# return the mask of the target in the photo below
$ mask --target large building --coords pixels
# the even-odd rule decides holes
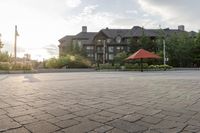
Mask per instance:
[[[142,27],[138,26],[135,26],[131,29],[108,29],[110,28],[103,29],[98,32],[87,32],[87,27],[85,26],[82,27],[82,31],[76,35],[68,36],[70,35],[68,35],[64,37],[59,40],[60,43],[59,48],[59,55],[61,56],[66,54],[71,51],[69,51],[70,46],[77,45],[86,53],[87,57],[91,59],[93,62],[97,62],[97,61],[101,63],[111,62],[116,54],[125,51],[123,52],[128,52],[130,49],[129,44],[132,43],[137,43],[142,36],[148,37],[151,41],[153,43],[157,42],[156,41],[161,35],[166,37],[170,36],[174,34],[187,33],[191,36],[195,36],[197,33],[192,31],[190,32],[185,31],[185,29],[183,25],[179,25],[177,29],[169,29],[169,28],[161,30],[162,29],[146,29]]]

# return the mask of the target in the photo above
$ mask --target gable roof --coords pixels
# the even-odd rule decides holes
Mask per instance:
[[[124,36],[127,37],[139,37],[143,35],[144,33],[145,36],[152,37],[156,37],[158,35],[155,31],[154,29],[145,29],[139,26],[135,26]]]
[[[111,29],[105,28],[107,29],[103,29],[99,32],[103,32],[106,36],[110,38],[114,38],[118,36],[124,37],[125,34],[131,30],[129,29]]]
[[[71,41],[72,40],[74,36],[72,35],[67,35],[62,38],[58,40],[58,41],[62,43],[62,42],[67,41]]]
[[[66,36],[65,36],[57,41],[61,42],[60,43],[59,48],[61,46],[65,46],[69,44],[71,44],[72,40],[74,36],[72,35],[68,35]]]
[[[78,34],[74,36],[74,39],[87,39],[94,38],[94,36],[98,33],[96,32],[82,32],[78,33]]]
[[[93,40],[95,36],[97,33],[98,32],[81,32],[79,33],[72,38],[75,39],[80,39],[85,40],[84,44],[92,44],[93,42]]]
[[[102,33],[109,38],[115,39],[114,38],[118,37],[116,36],[120,36],[123,38],[137,37],[141,37],[144,33],[145,36],[152,37],[156,37],[160,36],[161,32],[160,34],[161,29],[146,29],[142,27],[138,26],[135,26],[131,29],[110,29],[108,28],[100,30],[100,32],[81,32],[76,35],[69,35],[65,36],[58,41],[62,44],[59,46],[65,45],[69,43],[74,39],[80,40],[84,40],[84,44],[91,44],[95,43],[93,41],[96,35],[100,33]],[[180,29],[173,29],[165,28],[167,29],[162,29],[162,31],[164,34],[164,36],[170,36],[174,34],[188,33],[189,36],[192,37],[196,36],[197,34],[196,32],[192,31],[191,32],[179,30]]]

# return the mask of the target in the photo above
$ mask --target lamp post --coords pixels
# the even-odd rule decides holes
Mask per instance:
[[[166,47],[165,43],[166,43],[164,38],[163,40],[163,64],[166,65]]]

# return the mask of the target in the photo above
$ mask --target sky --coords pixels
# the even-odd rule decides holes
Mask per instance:
[[[124,0],[0,0],[0,27],[1,39],[4,44],[3,50],[13,53],[14,33],[14,28],[17,24],[19,36],[17,39],[17,46],[18,56],[21,57],[26,53],[31,54],[32,59],[41,60],[58,56],[58,51],[59,39],[66,35],[74,35],[80,32],[82,26],[87,26],[89,32],[98,31],[103,28],[109,27],[110,28],[131,28],[134,26],[142,26],[145,28],[159,28],[159,24],[163,28],[168,28],[177,29],[178,25],[185,25],[185,29],[189,31],[199,31],[200,27],[200,18],[198,17],[200,12],[200,1],[196,0]]]

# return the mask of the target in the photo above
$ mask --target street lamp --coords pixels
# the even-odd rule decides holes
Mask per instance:
[[[166,48],[165,43],[166,43],[164,38],[163,40],[163,64],[166,65]]]

